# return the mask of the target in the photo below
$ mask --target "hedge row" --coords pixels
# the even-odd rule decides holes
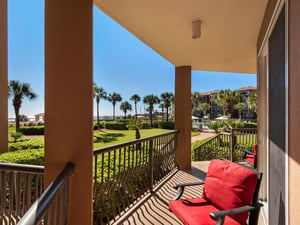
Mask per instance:
[[[4,153],[0,155],[0,161],[15,163],[21,164],[38,165],[43,165],[44,163],[44,149],[34,149],[30,150],[25,150],[27,151],[21,150],[12,152]]]
[[[174,129],[174,122],[172,121],[162,121],[158,123],[158,127],[162,129]]]
[[[106,129],[117,130],[128,130],[127,125],[125,123],[115,122],[108,122],[104,124],[104,128]]]
[[[243,128],[257,128],[257,123],[251,122],[246,122],[243,124]]]
[[[22,135],[44,135],[44,126],[31,126],[27,127],[22,127],[20,128],[20,132],[24,134]]]
[[[99,128],[98,124],[94,124],[93,129],[94,130],[102,129],[121,130],[128,130],[127,124],[124,122],[107,122],[105,123],[100,123],[100,127]],[[20,132],[24,134],[22,135],[44,135],[44,126],[29,126],[25,127],[21,127],[20,129]],[[174,122],[172,121],[167,122],[165,121],[154,121],[153,124],[153,128],[170,129],[174,129]],[[150,122],[143,122],[142,124],[142,128],[140,129],[151,129]]]
[[[44,148],[44,139],[42,138],[35,138],[33,139],[22,139],[17,142],[9,142],[9,151],[27,150],[32,149],[39,149]]]
[[[128,128],[126,123],[124,122],[107,122],[103,124],[100,124],[100,129],[105,128],[103,129],[120,130],[127,130]],[[174,122],[172,121],[167,121],[169,122],[164,121],[160,121],[160,122],[155,121],[153,124],[154,129],[155,128],[168,129],[174,129]],[[150,123],[151,122],[143,122],[142,125],[141,129],[149,129],[151,128]],[[94,130],[97,130],[98,128],[99,127],[95,124],[94,126]]]
[[[104,124],[102,123],[99,124],[99,126],[96,122],[93,126],[93,130],[97,130],[102,129],[104,128]]]

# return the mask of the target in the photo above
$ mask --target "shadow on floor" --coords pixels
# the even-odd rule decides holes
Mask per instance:
[[[173,213],[169,211],[168,202],[176,195],[177,191],[173,187],[174,184],[181,183],[195,182],[200,180],[204,180],[206,176],[206,173],[209,162],[193,162],[191,171],[182,171],[178,170],[164,182],[163,182],[159,188],[152,193],[147,194],[144,198],[140,201],[127,212],[117,221],[113,224],[124,225],[160,225],[158,224],[167,225],[181,225],[182,223],[175,217]],[[203,186],[195,186],[186,188],[182,198],[193,198],[201,195]]]

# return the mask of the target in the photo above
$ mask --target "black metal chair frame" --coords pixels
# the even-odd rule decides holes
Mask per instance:
[[[257,154],[254,154],[256,153],[250,151],[246,149],[242,149],[240,150],[244,151],[243,160],[244,161],[248,163],[252,166],[254,167],[252,168],[257,168],[257,162],[256,164],[257,158],[256,160]],[[254,163],[252,163],[246,159],[247,154],[248,155],[252,155],[256,158],[254,158]]]

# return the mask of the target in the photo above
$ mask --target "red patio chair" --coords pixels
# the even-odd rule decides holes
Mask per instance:
[[[245,153],[243,157],[243,160],[249,163],[255,168],[256,168],[257,164],[257,144],[254,144],[253,148],[253,152],[249,151],[245,149],[243,149],[241,150],[245,152]]]
[[[259,210],[262,204],[258,203],[258,194],[262,173],[250,169],[229,161],[217,160],[212,160],[209,166],[205,182],[178,184],[173,187],[179,190],[175,199],[169,202],[169,209],[186,225],[211,225],[215,224],[220,225],[244,225],[248,224],[253,225],[257,224],[259,212]],[[200,184],[204,184],[202,197],[190,199],[179,200],[183,193],[185,187]]]

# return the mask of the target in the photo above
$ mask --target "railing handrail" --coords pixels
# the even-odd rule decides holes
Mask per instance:
[[[230,130],[237,131],[255,131],[258,129],[256,128],[233,128]]]
[[[93,152],[93,154],[96,155],[103,153],[108,152],[117,148],[121,148],[129,145],[138,144],[142,142],[157,138],[171,134],[177,133],[179,132],[178,130],[174,130],[174,131],[169,132],[151,136],[145,138],[137,139],[131,141],[120,143],[121,144],[111,145],[109,146],[96,149]]]
[[[18,225],[34,225],[39,223],[41,219],[44,215],[57,194],[62,186],[65,182],[72,174],[75,168],[75,166],[73,163],[69,162],[55,179],[47,188],[42,194],[34,203],[31,207],[26,213],[23,218],[19,221]]]
[[[247,145],[251,144],[252,142],[256,142],[256,136],[252,136],[257,134],[257,128],[233,128],[228,132],[221,132],[214,136],[210,138],[203,143],[193,149],[194,156],[194,160],[205,160],[212,159],[212,157],[220,157],[225,158],[232,161],[237,159],[241,156],[239,150],[240,146],[243,146],[243,142]],[[201,152],[209,155],[206,157],[202,157],[198,154]],[[227,152],[231,153],[225,156],[224,154],[227,154]]]
[[[177,141],[178,130],[172,130],[165,133],[135,140],[99,149],[94,152],[94,169],[93,173],[94,179],[94,212],[93,216],[94,224],[101,224],[121,223],[123,216],[126,217],[126,212],[133,207],[134,203],[138,201],[149,192],[153,192],[156,188],[167,177],[177,169],[174,157]]]
[[[9,163],[5,162],[1,161],[3,162],[0,162],[0,170],[9,171],[19,172],[26,173],[32,173],[43,174],[44,172],[44,166],[31,165],[23,164]]]

